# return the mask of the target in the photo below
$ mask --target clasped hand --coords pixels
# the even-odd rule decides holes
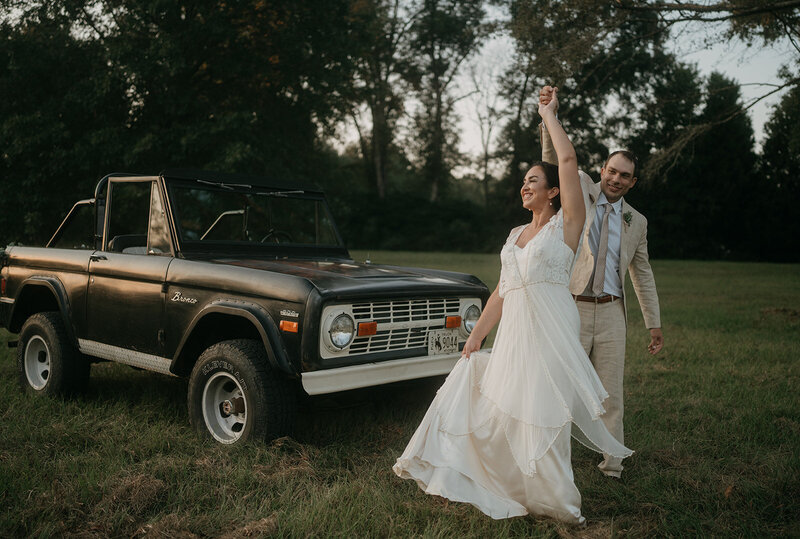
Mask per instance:
[[[558,100],[557,96],[558,88],[547,85],[540,90],[540,96],[538,110],[540,116],[544,117],[544,113],[551,111],[555,114],[557,113],[558,105]]]

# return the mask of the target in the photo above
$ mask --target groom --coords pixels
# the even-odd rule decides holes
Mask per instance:
[[[581,342],[609,396],[604,405],[606,412],[602,417],[607,429],[623,444],[623,382],[627,321],[625,290],[625,274],[629,272],[651,338],[648,348],[650,354],[657,354],[663,346],[658,297],[647,249],[647,219],[624,201],[623,197],[636,183],[637,160],[633,153],[626,151],[616,151],[609,156],[601,170],[601,181],[595,184],[584,172],[580,175],[585,199],[587,220],[582,244],[570,283],[570,289],[576,301],[581,321]],[[620,459],[606,455],[599,467],[605,475],[620,479],[623,467]],[[542,160],[551,163],[558,163],[549,134],[541,125]],[[540,102],[548,103],[552,94],[552,88],[546,85],[541,91]]]

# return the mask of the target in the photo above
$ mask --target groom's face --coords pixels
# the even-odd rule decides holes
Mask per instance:
[[[635,166],[634,163],[621,154],[615,154],[608,160],[606,164],[601,170],[601,191],[605,194],[606,198],[609,202],[615,202],[625,195],[635,184],[637,179],[634,175]]]

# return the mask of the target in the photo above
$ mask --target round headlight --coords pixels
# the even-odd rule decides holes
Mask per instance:
[[[337,316],[333,321],[329,330],[330,339],[334,346],[340,349],[345,348],[353,340],[355,327],[353,319],[347,314],[344,313]]]
[[[475,305],[471,305],[465,312],[463,319],[464,328],[469,334],[473,330],[477,322],[480,317],[481,312],[479,308]]]

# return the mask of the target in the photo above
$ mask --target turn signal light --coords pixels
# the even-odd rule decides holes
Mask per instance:
[[[448,328],[456,328],[460,327],[462,321],[461,316],[447,316],[445,322],[445,327]]]
[[[367,336],[376,335],[377,331],[377,322],[371,321],[373,322],[362,322],[358,324],[358,328],[357,335],[360,336]]]
[[[0,278],[0,295],[5,296],[6,294],[6,284],[7,282],[5,278]]]
[[[279,324],[279,329],[285,332],[298,333],[298,322],[295,321],[281,320]]]

